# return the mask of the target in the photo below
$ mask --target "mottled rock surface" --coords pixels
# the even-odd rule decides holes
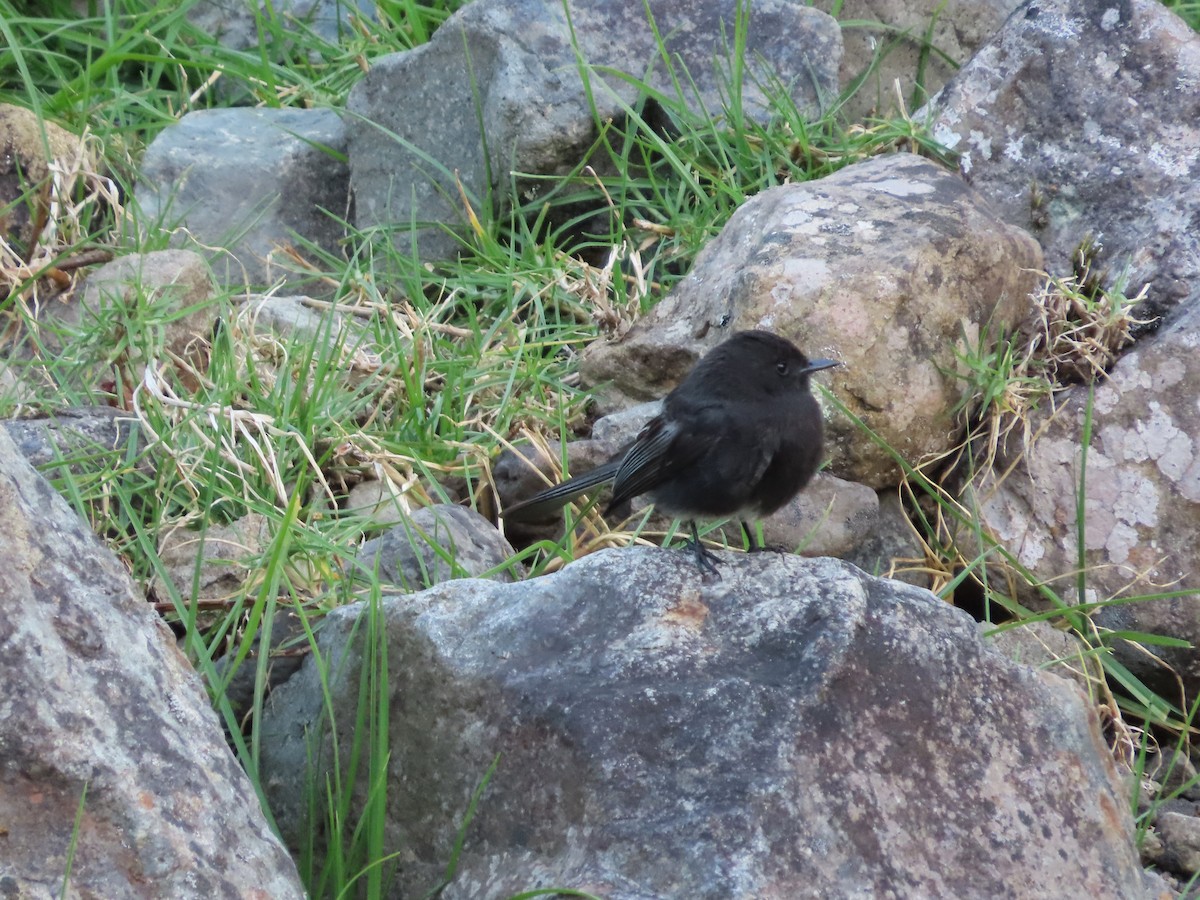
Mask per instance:
[[[1200,36],[1156,0],[1032,0],[1023,5],[929,105],[934,137],[960,155],[960,170],[1006,222],[1033,231],[1044,249],[1047,269],[1056,274],[1069,274],[1076,249],[1089,235],[1102,245],[1099,262],[1113,278],[1128,270],[1130,297],[1149,283],[1141,317],[1167,316],[1200,297]]]
[[[410,854],[395,888],[396,896],[419,896],[440,878],[472,791],[498,753],[501,761],[479,803],[448,898],[492,898],[539,886],[577,887],[610,898],[839,898],[888,895],[976,897],[1148,897],[1133,841],[1129,806],[1094,718],[1077,687],[1014,663],[982,641],[972,619],[918,588],[871,577],[836,560],[720,553],[722,580],[704,584],[689,554],[649,548],[599,552],[548,577],[507,585],[465,579],[382,603],[391,684],[388,836]],[[275,694],[263,725],[267,791],[288,824],[302,821],[303,729],[326,720],[315,658]],[[360,678],[362,607],[333,612],[320,636],[344,747]]]
[[[300,898],[304,894],[293,862],[269,828],[250,783],[228,749],[205,690],[150,605],[137,594],[122,564],[95,539],[85,524],[18,453],[4,430],[0,430],[0,621],[0,811],[4,891],[21,896],[59,896],[73,834],[77,840],[69,889],[78,896],[203,898],[224,897]]]
[[[1075,603],[1200,588],[1200,412],[1195,401],[1200,389],[1200,308],[1136,343],[1092,391],[1081,385],[1064,394],[1048,424],[1045,411],[1032,419],[1031,430],[1042,435],[1029,448],[1011,440],[992,470],[983,474],[967,498],[991,531],[1019,562]],[[1104,627],[1170,635],[1200,645],[1200,606],[1193,595],[1110,606],[1092,613],[1096,622]],[[1119,659],[1175,697],[1175,677],[1143,651],[1118,640],[1114,646]],[[1181,675],[1191,697],[1200,687],[1200,654],[1193,648],[1153,647],[1153,651]],[[1080,539],[1084,546],[1086,597],[1075,596]],[[1076,527],[1076,502],[1083,498],[1084,535]],[[1085,421],[1091,418],[1091,446],[1084,447]]]

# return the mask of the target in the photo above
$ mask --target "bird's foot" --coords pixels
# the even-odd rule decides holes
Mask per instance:
[[[690,548],[693,552],[704,582],[709,584],[713,581],[719,581],[721,577],[717,567],[718,558],[701,543],[696,526],[693,522],[691,526],[692,538],[685,543],[685,548]]]
[[[785,545],[775,544],[766,545],[758,543],[755,543],[748,548],[747,553],[769,552],[774,553],[791,553],[792,549]]]
[[[688,541],[685,547],[693,550],[697,564],[701,572],[702,580],[706,583],[722,580],[717,567],[717,556],[698,542]]]

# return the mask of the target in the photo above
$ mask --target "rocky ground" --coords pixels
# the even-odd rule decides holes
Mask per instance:
[[[220,342],[265,362],[245,396],[312,377],[311,356],[338,360],[307,393],[325,398],[365,392],[382,370],[420,374],[421,328],[453,336],[463,323],[413,318],[401,304],[350,305],[348,281],[302,279],[295,248],[346,258],[370,230],[432,271],[484,236],[475,211],[502,216],[581,164],[606,123],[675,88],[670,66],[646,66],[660,46],[693,76],[684,106],[720,122],[729,87],[710,64],[739,26],[722,4],[554,3],[475,0],[413,50],[376,60],[339,109],[229,107],[188,113],[156,137],[140,161],[134,197],[144,223],[172,224],[172,247],[38,271],[72,288],[39,305],[15,286],[3,383],[14,404],[45,405],[36,365],[47,357],[75,358],[69,389],[97,403],[9,421],[1,431],[0,664],[8,698],[0,722],[0,878],[31,894],[72,887],[97,897],[318,894],[308,860],[336,855],[339,838],[314,787],[346,780],[344,817],[371,822],[394,867],[362,882],[369,895],[424,894],[457,862],[446,896],[491,898],[554,885],[606,897],[1164,897],[1184,891],[1200,870],[1199,781],[1182,737],[1200,680],[1200,612],[1193,591],[1200,526],[1194,346],[1200,290],[1200,36],[1159,3],[958,3],[941,7],[927,36],[962,67],[929,63],[923,107],[895,109],[914,132],[809,182],[788,179],[745,200],[666,295],[643,315],[593,313],[607,333],[572,360],[592,399],[588,424],[549,452],[516,426],[495,438],[484,472],[429,468],[361,440],[304,444],[302,454],[321,461],[322,516],[304,519],[294,471],[275,477],[268,506],[174,527],[141,546],[90,524],[33,469],[83,471],[81,457],[153,484],[162,467],[177,467],[196,496],[228,433],[261,460],[304,438],[246,402],[198,404],[182,392],[214,381]],[[505,524],[502,512],[558,475],[602,462],[635,435],[662,397],[708,348],[742,328],[768,328],[844,365],[822,378],[829,464],[809,489],[762,524],[765,541],[801,548],[801,555],[718,553],[721,578],[703,583],[687,555],[626,538],[591,514],[568,536]],[[770,121],[770,84],[786,84],[797,116],[816,122],[872,56],[873,44],[817,8],[759,0],[745,29],[745,116]],[[112,375],[113,341],[55,344],[50,338],[140,303],[153,310],[162,352],[127,384]],[[920,53],[905,45],[874,69],[841,111],[866,130],[895,97],[911,97]],[[289,523],[351,511],[373,522],[335,556],[288,552]],[[5,271],[34,270],[41,222],[34,204],[5,212],[5,247],[31,247]],[[925,30],[933,9],[862,7],[841,16]],[[50,171],[80,143],[52,128],[21,151]],[[243,635],[197,638],[201,614],[235,597]],[[374,586],[330,613],[294,600],[311,585]],[[186,409],[198,440],[194,458],[169,448],[162,417]],[[0,144],[12,147],[37,118],[0,108]],[[548,537],[584,559],[536,561]],[[381,257],[361,281],[398,279]],[[153,573],[131,577],[129,560],[149,556]],[[244,41],[231,18],[212,29]]]

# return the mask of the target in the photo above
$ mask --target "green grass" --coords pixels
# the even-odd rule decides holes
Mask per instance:
[[[1194,0],[1164,0],[1164,5],[1178,15],[1194,30],[1200,31],[1200,4]]]
[[[5,267],[5,325],[22,330],[20,374],[37,387],[34,396],[0,396],[2,412],[110,402],[137,415],[140,436],[121,451],[83,450],[47,468],[47,475],[152,592],[159,609],[183,631],[186,652],[208,684],[212,700],[259,795],[260,716],[271,659],[251,651],[256,637],[268,642],[278,616],[290,610],[302,616],[308,645],[325,610],[362,598],[365,659],[350,765],[313,787],[300,869],[313,896],[379,895],[398,849],[385,841],[388,672],[379,623],[380,585],[354,567],[353,550],[381,526],[341,508],[345,489],[366,478],[386,480],[406,504],[463,501],[489,511],[491,462],[502,444],[531,435],[554,443],[586,427],[588,395],[578,387],[577,352],[642,315],[685,274],[698,253],[748,197],[779,183],[815,179],[875,154],[908,149],[945,159],[920,125],[908,118],[848,123],[835,102],[829,114],[810,122],[775,84],[773,115],[765,125],[741,114],[738,91],[742,30],[730,35],[735,57],[722,74],[729,108],[721,118],[698,118],[686,104],[694,88],[690,73],[672,69],[672,91],[644,89],[619,122],[598,121],[596,142],[574,171],[552,178],[532,173],[516,176],[496,213],[478,202],[460,260],[434,267],[397,249],[382,231],[352,233],[346,260],[301,247],[318,276],[336,286],[337,307],[317,305],[322,326],[284,341],[259,333],[239,296],[220,293],[192,312],[215,323],[193,357],[174,353],[166,343],[170,322],[138,292],[73,328],[37,320],[36,309],[57,302],[45,277]],[[232,96],[261,105],[338,108],[371,59],[425,41],[459,2],[381,1],[377,20],[355,22],[334,44],[263,14],[255,52],[227,51],[186,20],[187,3],[91,2],[82,16],[65,0],[30,7],[0,0],[0,100],[28,105],[44,118],[87,133],[98,160],[71,215],[34,267],[64,266],[83,253],[109,249],[117,255],[164,247],[164,234],[142,234],[118,202],[129,194],[142,150],[160,131],[188,111],[222,105]],[[978,583],[996,619],[1055,620],[1081,635],[1113,686],[1097,685],[1096,703],[1139,723],[1143,750],[1152,734],[1189,735],[1196,709],[1157,696],[1116,663],[1107,647],[1129,634],[1101,633],[1091,624],[1084,569],[1069,596],[1043,589],[1042,611],[1025,607],[1010,583],[1033,578],[927,470],[897,456],[940,593],[949,600],[967,581]],[[1053,391],[1063,346],[1087,335],[1063,324],[1031,367],[1013,336],[992,335],[962,356],[970,393],[960,412],[970,432],[967,450],[985,450]],[[266,522],[263,543],[238,562],[250,575],[232,595],[205,596],[200,566],[183,579],[161,559],[170,535],[183,533],[202,541],[215,529],[252,513]],[[508,563],[533,574],[555,568],[586,548],[647,537],[644,519],[615,535],[593,514],[588,540],[537,544]],[[226,692],[241,667],[253,667],[255,688],[249,710],[234,709]],[[615,73],[591,71],[581,60],[579,74],[593,92]],[[1103,297],[1076,291],[1087,315],[1104,315]],[[492,772],[479,772],[480,791],[462,813],[465,831]],[[369,787],[361,809],[349,803],[356,778]]]

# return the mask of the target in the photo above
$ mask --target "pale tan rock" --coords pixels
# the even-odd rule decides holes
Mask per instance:
[[[775,187],[749,200],[701,254],[687,277],[618,343],[595,342],[584,354],[583,373],[589,383],[600,385],[602,402],[614,405],[667,392],[704,351],[737,330],[763,327],[793,340],[809,356],[834,357],[845,365],[814,377],[902,457],[914,462],[949,449],[959,440],[952,411],[966,390],[960,357],[1015,326],[1026,313],[1042,257],[1034,239],[999,221],[982,199],[955,175],[916,155],[896,154],[853,165],[818,181]],[[826,433],[833,474],[877,489],[897,484],[901,472],[893,457],[845,416],[831,414],[826,403]]]

